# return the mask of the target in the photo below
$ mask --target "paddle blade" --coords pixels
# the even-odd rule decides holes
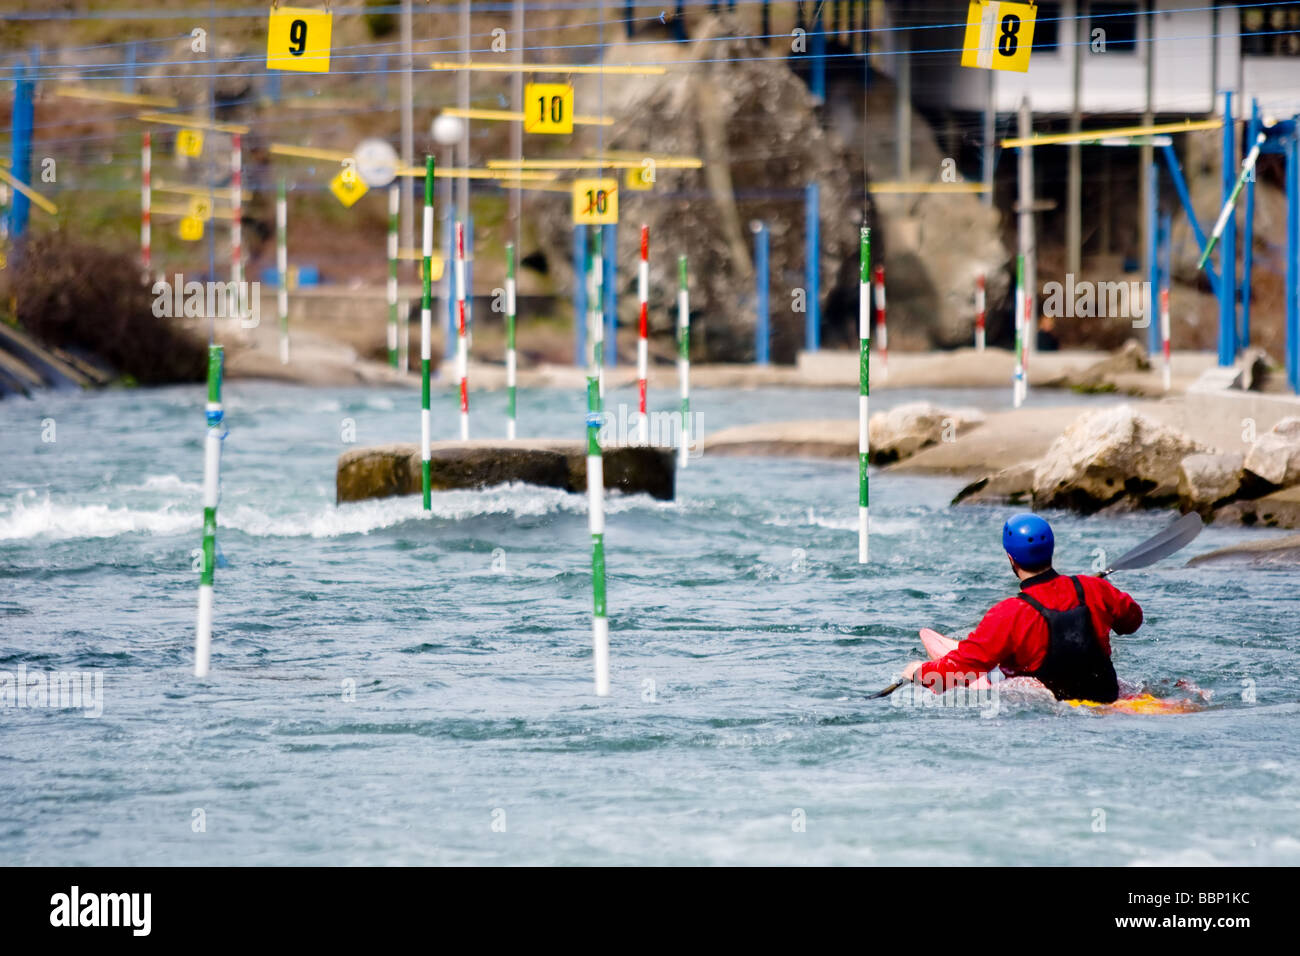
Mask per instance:
[[[1197,537],[1203,528],[1203,523],[1199,515],[1193,511],[1182,516],[1156,535],[1124,554],[1102,573],[1102,578],[1116,571],[1146,567],[1180,550]]]
[[[904,685],[907,682],[900,680],[890,685],[884,689],[873,694],[867,695],[866,699],[871,700],[883,698],[888,696]]]

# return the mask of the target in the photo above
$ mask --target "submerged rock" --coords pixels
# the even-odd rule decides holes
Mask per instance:
[[[1218,549],[1193,558],[1188,563],[1188,567],[1206,564],[1239,563],[1254,565],[1300,565],[1300,535],[1292,535],[1284,537],[1261,541],[1244,542]]]
[[[1050,448],[1034,472],[1033,499],[1035,508],[1057,507],[1090,513],[1112,505],[1158,506],[1172,503],[1178,497],[1179,465],[1186,456],[1211,450],[1179,431],[1136,413],[1128,404],[1084,415],[1071,424]]]

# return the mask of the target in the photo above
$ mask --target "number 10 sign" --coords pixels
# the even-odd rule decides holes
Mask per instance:
[[[969,4],[961,65],[967,67],[1023,72],[1027,72],[1032,45],[1034,24],[1037,11],[1032,3],[999,2],[999,0],[976,0]]]
[[[291,7],[272,8],[269,21],[266,69],[329,73],[330,68],[332,14],[312,9]]]

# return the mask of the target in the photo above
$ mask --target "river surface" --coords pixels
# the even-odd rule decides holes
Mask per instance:
[[[611,495],[607,531],[613,696],[596,699],[591,676],[589,543],[584,496],[521,486],[436,494],[430,515],[414,497],[335,506],[334,464],[353,428],[358,445],[418,438],[418,390],[315,388],[227,382],[213,669],[207,680],[191,676],[197,583],[190,558],[200,539],[204,391],[199,386],[0,401],[0,674],[79,674],[102,680],[102,711],[7,703],[0,710],[0,864],[1300,864],[1300,716],[1294,576],[1275,570],[1184,569],[1182,558],[1262,532],[1210,528],[1177,559],[1115,579],[1145,606],[1148,622],[1136,636],[1116,640],[1117,670],[1136,689],[1209,701],[1191,714],[1141,716],[1083,710],[1008,691],[991,706],[938,706],[906,690],[885,701],[864,700],[920,653],[918,626],[958,633],[1014,588],[998,539],[1008,508],[947,506],[961,480],[874,475],[870,566],[856,564],[856,463],[700,456],[679,474],[676,502]],[[853,391],[699,390],[692,396],[706,431],[753,421],[856,416]],[[1101,548],[1112,558],[1167,523],[1167,513],[1098,518],[1056,514],[1058,567],[1088,571]],[[584,397],[576,392],[521,391],[520,436],[582,436]],[[873,409],[925,396],[948,406],[1005,407],[1009,389],[939,393],[878,392]],[[504,394],[473,396],[476,436],[504,435]],[[457,435],[453,397],[435,392],[435,439]],[[1030,401],[1078,403],[1079,397],[1035,391]],[[609,395],[610,407],[635,401],[630,390]],[[676,396],[662,392],[651,405],[673,409]]]

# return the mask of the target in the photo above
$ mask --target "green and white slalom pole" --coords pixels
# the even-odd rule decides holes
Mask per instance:
[[[592,542],[593,632],[593,655],[596,696],[609,696],[609,645],[606,600],[604,545],[603,539],[605,522],[604,500],[603,458],[600,442],[600,430],[603,420],[600,386],[600,348],[596,341],[596,331],[601,325],[595,320],[593,328],[589,328],[587,362],[587,473],[589,526]],[[589,318],[599,320],[598,314],[589,309]],[[594,233],[599,236],[599,228]]]
[[[204,451],[202,562],[198,602],[194,673],[196,677],[206,677],[210,668],[214,575],[216,560],[216,519],[219,496],[219,480],[220,458],[224,419],[222,395],[223,346],[210,344],[208,349],[207,400],[205,411],[207,426]]]
[[[605,393],[604,350],[603,255],[602,228],[597,228],[592,231],[592,251],[590,275],[591,281],[591,303],[592,325],[589,336],[594,348],[594,359],[598,377],[598,386],[600,405],[602,412]]]
[[[421,414],[421,444],[423,509],[431,512],[431,406],[430,402],[431,344],[431,287],[434,215],[433,200],[435,161],[433,155],[426,155],[426,169],[422,234],[422,282],[421,349],[422,399]]]
[[[861,226],[860,239],[859,335],[860,343],[859,370],[860,389],[859,408],[859,511],[858,520],[859,542],[859,563],[868,563],[869,515],[869,396],[870,372],[871,303],[870,228]]]
[[[281,364],[289,364],[288,307],[287,224],[287,193],[285,180],[282,176],[277,185],[276,214],[277,238],[276,254],[277,272],[277,306],[280,334],[279,350]]]
[[[1213,249],[1220,237],[1235,206],[1238,196],[1256,164],[1263,144],[1267,136],[1262,129],[1258,134],[1253,145],[1244,160],[1238,177],[1233,189],[1222,209],[1203,252],[1197,264],[1197,270],[1203,268]]]
[[[1024,358],[1025,318],[1026,298],[1024,286],[1024,255],[1017,255],[1017,276],[1014,306],[1016,311],[1014,320],[1015,336],[1015,361],[1013,379],[1013,406],[1017,408],[1021,406],[1025,398],[1025,377]]]
[[[387,338],[389,365],[395,369],[399,367],[398,336],[398,223],[401,187],[395,182],[389,187],[388,202],[389,219],[387,239],[388,270],[387,291],[388,319]]]
[[[679,254],[678,261],[679,287],[678,294],[678,373],[680,389],[680,399],[681,431],[679,457],[680,467],[686,467],[688,462],[690,405],[689,398],[689,303],[687,257]]]
[[[505,289],[506,305],[506,368],[507,390],[507,439],[517,438],[516,418],[517,412],[517,380],[516,327],[516,277],[515,248],[513,243],[506,243],[507,268]]]

